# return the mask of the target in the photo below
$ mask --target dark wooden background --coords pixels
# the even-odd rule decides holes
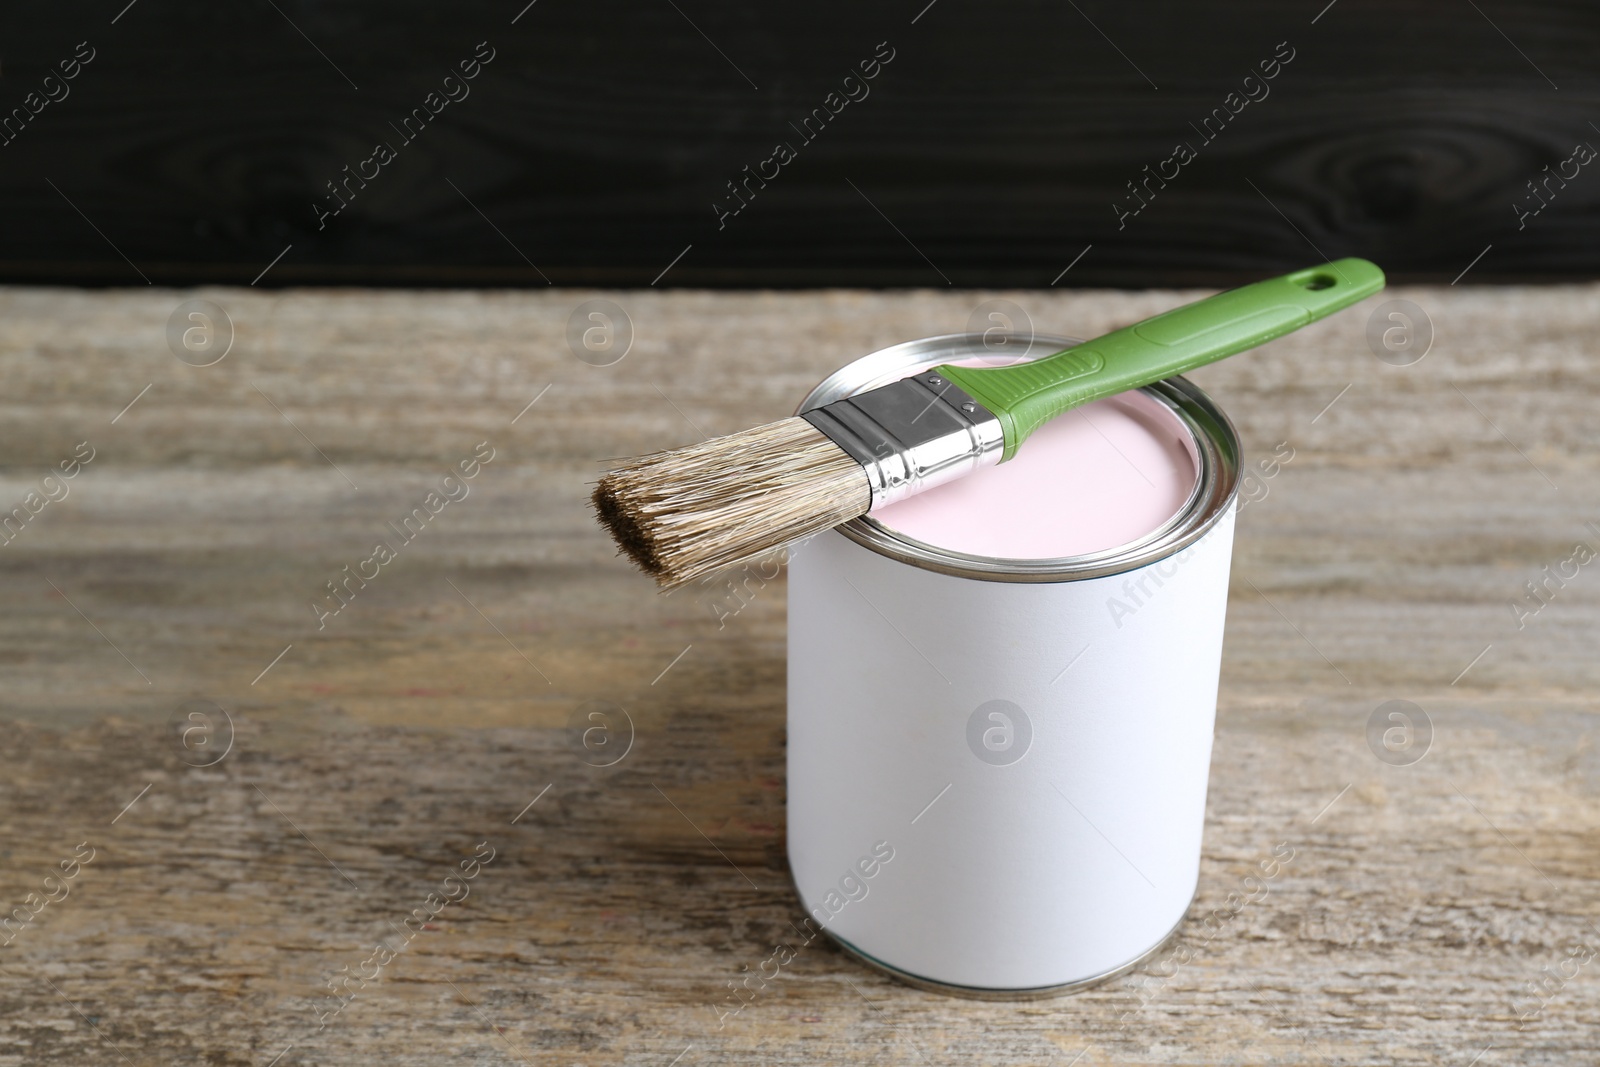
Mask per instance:
[[[0,109],[8,113],[84,40],[97,57],[0,152],[0,281],[105,284],[249,282],[281,255],[259,283],[552,284],[1000,286],[1214,284],[1332,256],[1366,254],[1401,279],[1450,280],[1474,262],[1472,281],[1591,276],[1600,268],[1600,167],[1588,166],[1522,231],[1515,212],[1530,180],[1600,134],[1600,9],[1589,3],[1469,0],[1304,0],[1195,5],[1084,0],[897,0],[891,3],[746,4],[711,0],[423,2],[281,0],[101,0],[13,7],[0,17]],[[329,178],[361,159],[482,40],[497,58],[349,208],[319,233],[311,204]],[[1120,230],[1113,207],[1145,164],[1157,162],[1284,40],[1297,57],[1146,210]],[[885,40],[896,57],[812,144],[801,147],[790,128]],[[766,158],[777,140],[796,141],[800,156],[721,230],[712,206],[743,166]]]

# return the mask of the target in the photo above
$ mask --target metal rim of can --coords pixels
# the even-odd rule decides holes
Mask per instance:
[[[1012,1002],[1034,1001],[1064,997],[1084,991],[1131,972],[1154,958],[1175,941],[1187,921],[1198,893],[1198,887],[1177,921],[1156,943],[1133,958],[1100,973],[1052,986],[1013,988],[968,986],[931,979],[905,971],[871,955],[824,927],[821,931],[849,956],[909,986],[927,991],[970,1000]]]
[[[1205,535],[1234,507],[1241,479],[1240,444],[1234,424],[1204,391],[1179,375],[1141,388],[1142,392],[1171,410],[1188,431],[1197,469],[1196,483],[1184,505],[1160,527],[1133,541],[1094,553],[1054,558],[1014,559],[960,553],[906,536],[866,515],[836,527],[840,533],[874,552],[911,565],[960,578],[1017,583],[1053,583],[1105,577],[1144,567],[1184,550]],[[985,340],[982,334],[949,334],[909,341],[873,352],[834,372],[817,385],[797,407],[797,415],[877,385],[910,376],[937,365],[983,352]],[[1028,343],[1027,353],[1042,358],[1083,342],[1077,339],[1037,334]]]

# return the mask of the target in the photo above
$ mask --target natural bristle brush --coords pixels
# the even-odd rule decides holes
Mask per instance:
[[[602,476],[593,494],[594,507],[621,549],[667,589],[1012,457],[1031,432],[1067,410],[1179,374],[1273,340],[1380,291],[1385,283],[1381,269],[1364,259],[1347,258],[1217,294],[1034,361],[1003,367],[979,368],[945,365],[786,419],[694,445],[632,459]]]

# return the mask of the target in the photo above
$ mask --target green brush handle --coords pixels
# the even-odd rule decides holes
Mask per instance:
[[[1071,408],[1152,383],[1263,344],[1346,307],[1382,289],[1386,278],[1376,265],[1360,258],[1347,258],[1228,291],[1161,314],[1042,359],[1009,367],[979,368],[944,365],[935,369],[1001,419],[1005,444],[1003,460],[1010,460],[1021,442],[1040,426]]]

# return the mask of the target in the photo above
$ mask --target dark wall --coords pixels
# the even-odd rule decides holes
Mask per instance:
[[[703,285],[1128,285],[1218,283],[1352,253],[1376,259],[1398,278],[1452,279],[1472,263],[1471,281],[1600,274],[1600,164],[1585,159],[1600,139],[1600,7],[1578,2],[1303,0],[1202,5],[1094,0],[762,4],[683,0],[434,3],[294,0],[100,0],[89,5],[24,6],[0,15],[0,106],[11,116],[0,149],[0,280],[111,284],[249,282],[280,255],[260,284],[323,283]],[[770,177],[741,207],[727,186],[748,167]],[[470,81],[443,81],[476,52],[491,57]],[[363,168],[370,179],[340,188],[342,211],[326,185]],[[845,83],[877,54],[876,77]],[[1245,83],[1264,60],[1275,77]]]

